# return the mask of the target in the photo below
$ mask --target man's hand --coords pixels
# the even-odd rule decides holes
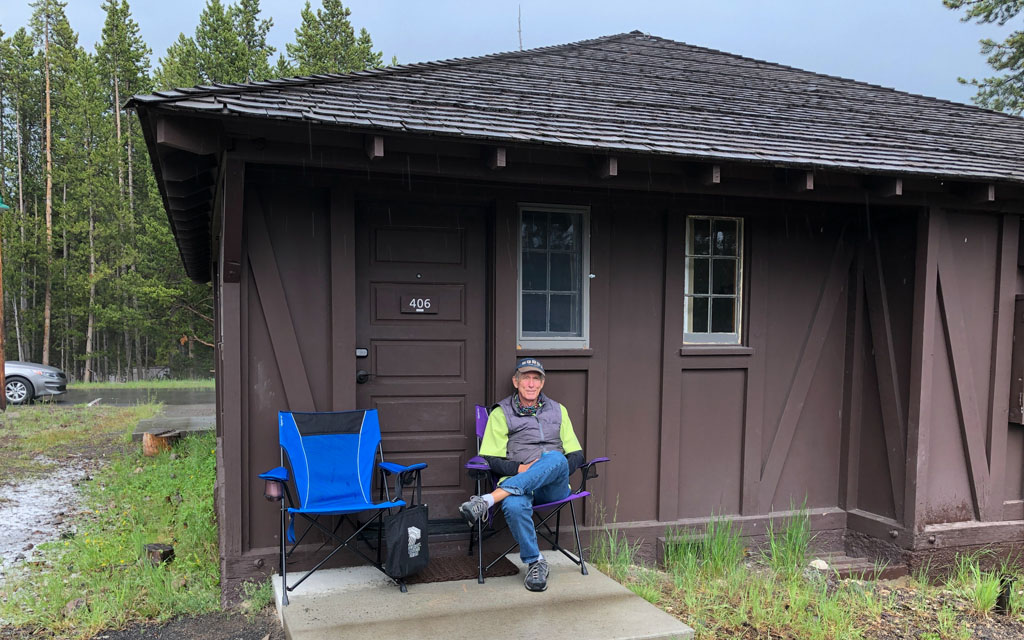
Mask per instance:
[[[537,460],[535,460],[528,463],[522,464],[519,465],[517,473],[522,473],[529,469],[536,461]]]

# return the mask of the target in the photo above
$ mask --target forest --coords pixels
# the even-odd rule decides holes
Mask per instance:
[[[356,33],[340,0],[325,0],[315,11],[306,1],[294,39],[280,52],[266,42],[273,18],[262,16],[259,0],[207,1],[192,35],[181,34],[158,60],[142,38],[128,0],[102,0],[105,22],[99,43],[83,45],[60,0],[35,0],[29,25],[0,25],[0,199],[9,208],[0,208],[3,298],[3,345],[5,359],[39,362],[63,368],[72,381],[134,380],[155,377],[212,377],[214,303],[210,284],[194,284],[186,277],[169,225],[136,115],[123,107],[131,96],[169,88],[364,69],[384,64],[365,28]]]

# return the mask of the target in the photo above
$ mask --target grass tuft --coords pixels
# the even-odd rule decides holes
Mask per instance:
[[[743,561],[745,554],[745,549],[740,537],[740,529],[734,526],[733,521],[722,518],[713,517],[707,524],[703,534],[689,529],[669,529],[666,534],[665,551],[665,564],[670,572],[692,574],[701,571],[704,575],[718,577],[726,575]]]
[[[791,505],[791,511],[795,512],[787,519],[781,531],[777,529],[775,520],[769,520],[767,533],[768,539],[765,559],[774,571],[783,576],[790,577],[800,574],[803,570],[808,551],[812,538],[810,527],[810,520],[805,501],[801,507],[797,509]]]

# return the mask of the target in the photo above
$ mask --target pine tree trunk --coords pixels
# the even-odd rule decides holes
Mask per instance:
[[[63,297],[64,330],[60,342],[61,343],[60,366],[61,370],[67,371],[68,341],[70,334],[70,308],[69,304],[70,296],[68,290],[68,263],[69,249],[67,235],[67,224],[63,224],[61,229],[62,241],[62,245]],[[63,212],[67,212],[67,184],[65,181],[62,191],[62,196]]]
[[[113,109],[115,117],[116,138],[118,151],[117,162],[119,191],[122,201],[124,197],[124,178],[123,155],[121,128],[121,108],[119,98],[119,80],[116,73],[114,73],[114,102]]]
[[[49,44],[49,22],[44,26],[44,61],[45,83],[45,141],[46,163],[45,212],[46,234],[46,270],[43,327],[42,364],[49,365],[49,359],[51,322],[51,292],[52,280],[51,276],[52,258],[52,128]]]
[[[94,322],[95,324],[94,308],[96,288],[95,281],[95,271],[94,230],[95,225],[93,209],[90,205],[89,212],[89,292],[88,315],[85,351],[85,360],[83,376],[84,382],[89,383],[91,379]]]
[[[23,248],[25,243],[25,222],[26,216],[24,202],[23,173],[22,137],[21,124],[21,107],[20,102],[16,112],[16,128],[18,183],[19,215],[20,238]],[[26,305],[25,292],[25,261],[22,259],[20,267],[19,295],[18,300],[14,300],[12,305],[14,314],[16,336],[19,360],[25,360],[24,347],[20,327],[18,308],[19,301],[23,311]]]

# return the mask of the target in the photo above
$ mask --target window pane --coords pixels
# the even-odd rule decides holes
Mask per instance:
[[[574,324],[573,320],[575,315],[574,304],[574,296],[568,295],[551,295],[550,300],[550,319],[549,330],[552,332],[569,333],[574,331]]]
[[[688,265],[688,277],[686,293],[691,294],[707,294],[710,290],[710,276],[709,272],[710,266],[710,260],[706,259],[691,259],[687,259]]]
[[[737,221],[733,220],[725,220],[715,219],[712,226],[713,230],[712,237],[713,243],[714,255],[727,256],[737,256]]]
[[[571,291],[575,292],[579,290],[578,274],[575,268],[576,258],[575,254],[559,253],[552,253],[550,256],[550,267],[551,271],[550,288],[553,291]]]
[[[732,333],[736,331],[735,324],[735,302],[733,298],[714,298],[712,301],[712,310],[711,331],[714,333]]]
[[[542,249],[546,248],[546,229],[547,215],[543,213],[531,212],[524,211],[522,214],[522,249]]]
[[[523,270],[522,281],[522,289],[525,290],[543,291],[547,289],[547,255],[544,253],[525,252],[522,257],[522,266]]]
[[[689,243],[687,254],[691,255],[710,255],[710,219],[690,218],[691,223]]]
[[[546,300],[547,296],[543,294],[524,294],[522,297],[522,330],[525,332],[542,332],[546,330]]]
[[[549,223],[549,248],[553,250],[572,250],[576,248],[576,238],[578,226],[576,222],[578,217],[577,215],[559,213],[561,214],[550,214]]]
[[[708,306],[709,298],[699,297],[689,298],[689,305],[688,332],[697,333],[708,333]]]
[[[736,293],[736,261],[732,259],[716,259],[712,261],[712,293],[722,295],[732,295]]]

